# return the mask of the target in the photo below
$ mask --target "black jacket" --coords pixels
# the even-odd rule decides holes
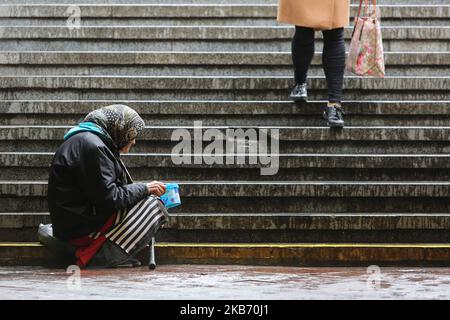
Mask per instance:
[[[146,197],[148,193],[146,184],[140,183],[131,183],[124,173],[124,169],[113,153],[116,148],[107,142],[109,141],[91,132],[81,132],[69,138],[59,147],[53,159],[48,182],[48,203],[55,236],[63,240],[70,240],[85,236],[100,229],[110,216],[122,209],[130,208]]]

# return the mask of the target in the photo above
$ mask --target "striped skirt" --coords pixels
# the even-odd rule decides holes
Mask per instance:
[[[148,245],[160,227],[168,221],[168,212],[164,205],[158,197],[153,195],[147,197],[128,210],[123,210],[111,216],[102,228],[97,232],[92,233],[84,237],[69,242],[76,247],[76,257],[77,263],[80,267],[91,266],[113,266],[125,261],[134,256]]]
[[[167,210],[158,197],[152,195],[141,201],[128,211],[122,211],[117,214],[115,223],[111,230],[105,234],[106,239],[111,241],[120,247],[126,252],[131,255],[138,249],[139,250],[144,239],[151,239],[161,226],[167,222],[168,218]],[[145,246],[150,242],[146,241]]]

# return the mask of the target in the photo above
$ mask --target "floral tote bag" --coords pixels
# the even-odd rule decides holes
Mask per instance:
[[[357,17],[355,17],[355,23],[346,64],[346,69],[352,73],[361,76],[365,76],[384,77],[385,75],[384,50],[383,52],[382,36],[379,15],[377,12],[376,0],[373,0],[373,10],[372,14],[369,14],[369,7],[368,0],[365,0],[365,16],[361,17],[361,9],[363,0],[360,0],[360,4]]]

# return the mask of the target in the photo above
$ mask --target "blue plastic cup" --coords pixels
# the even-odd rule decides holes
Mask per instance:
[[[180,205],[181,203],[179,192],[179,185],[176,183],[170,183],[166,184],[166,192],[160,197],[164,204],[167,209],[175,207]]]

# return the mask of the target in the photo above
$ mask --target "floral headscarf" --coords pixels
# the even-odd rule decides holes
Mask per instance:
[[[125,105],[116,104],[104,107],[93,111],[85,117],[84,122],[94,122],[103,129],[110,137],[119,150],[121,149],[131,142],[144,129],[145,125],[143,120],[135,110]]]

